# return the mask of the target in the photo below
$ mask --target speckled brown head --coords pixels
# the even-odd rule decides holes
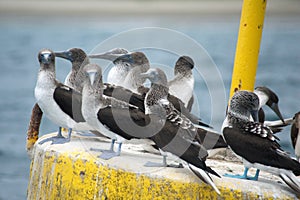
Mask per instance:
[[[72,48],[68,50],[63,52],[55,52],[55,54],[58,58],[59,57],[69,60],[72,64],[72,67],[77,69],[77,70],[82,66],[84,66],[89,63],[89,60],[87,55],[82,49],[78,48]]]
[[[174,73],[176,76],[179,72],[181,74],[190,73],[191,71],[194,67],[194,63],[192,59],[190,57],[186,56],[183,56],[179,57],[175,65]]]
[[[144,65],[149,65],[149,61],[144,53],[140,52],[133,52],[131,53],[125,54],[119,57],[115,60],[115,62],[119,60],[121,60],[130,64],[131,66],[132,64],[132,67]]]

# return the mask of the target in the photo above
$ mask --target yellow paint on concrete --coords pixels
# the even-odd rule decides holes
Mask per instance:
[[[260,47],[260,43],[262,34],[266,5],[267,1],[265,0],[244,0],[242,10],[237,44],[233,72],[232,76],[232,80],[230,92],[230,98],[237,89],[248,90],[252,91],[254,88],[256,73],[257,66]]]
[[[255,199],[259,198],[266,199],[294,199],[295,196],[279,186],[274,186],[270,184],[264,189],[263,183],[257,182],[254,184],[261,185],[256,189],[248,189],[254,186],[244,184],[248,181],[225,178],[220,179],[213,177],[214,181],[221,192],[221,197],[209,186],[203,183],[188,169],[160,168],[150,169],[142,166],[146,161],[155,157],[156,161],[160,161],[161,157],[134,151],[127,150],[132,148],[132,144],[128,145],[124,144],[123,154],[119,157],[107,161],[97,158],[98,153],[88,151],[89,147],[109,146],[109,143],[104,143],[92,137],[88,138],[77,136],[74,132],[71,142],[61,145],[52,145],[48,142],[42,145],[37,142],[34,147],[32,162],[28,187],[28,199],[38,199],[43,200],[60,199],[71,200],[92,199],[142,199],[149,200],[155,199],[159,200],[168,199],[226,199],[231,200],[248,198],[249,199]],[[223,174],[216,166],[219,161],[214,161],[211,165],[218,173]],[[50,136],[54,136],[55,134],[43,136],[40,140]]]

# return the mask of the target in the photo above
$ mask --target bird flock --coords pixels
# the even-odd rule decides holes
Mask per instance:
[[[254,92],[240,90],[235,92],[230,101],[220,133],[194,115],[190,112],[193,104],[194,77],[192,71],[195,65],[191,57],[181,55],[175,63],[174,72],[174,78],[168,81],[164,71],[158,68],[151,68],[149,60],[143,52],[131,52],[122,48],[115,48],[104,53],[88,55],[80,48],[72,48],[62,52],[56,52],[49,49],[43,49],[37,54],[40,67],[34,92],[36,103],[46,117],[59,127],[56,136],[39,141],[40,144],[47,142],[54,144],[63,144],[71,140],[72,131],[89,131],[98,136],[106,137],[111,139],[111,145],[109,149],[101,149],[100,159],[109,159],[121,155],[122,144],[124,140],[137,139],[142,139],[149,142],[155,151],[159,151],[163,159],[162,163],[145,163],[146,167],[172,166],[167,163],[167,155],[172,154],[184,161],[189,169],[203,181],[208,184],[219,194],[221,194],[210,175],[220,178],[222,177],[211,167],[206,165],[206,161],[213,150],[229,148],[242,160],[245,168],[244,175],[223,174],[229,177],[258,180],[260,170],[269,172],[280,177],[296,194],[300,196],[300,183],[297,177],[300,173],[300,137],[298,137],[300,122],[300,111],[291,121],[291,139],[295,151],[296,159],[292,157],[280,147],[275,133],[280,132],[289,122],[282,117],[278,107],[278,97],[273,91],[266,87],[256,87]],[[70,71],[63,83],[56,79],[56,67],[55,62],[58,57],[70,61],[72,66]],[[107,76],[107,83],[103,82],[102,70],[100,66],[92,62],[93,59],[103,59],[111,61],[113,65]],[[265,105],[269,106],[281,120],[275,123],[265,121],[265,117],[262,107]],[[250,168],[256,168],[257,172],[254,177],[249,177],[247,173]],[[152,83],[149,89],[143,85],[147,79]],[[62,128],[68,129],[68,136],[64,137],[62,133]],[[115,151],[115,143],[119,144]]]

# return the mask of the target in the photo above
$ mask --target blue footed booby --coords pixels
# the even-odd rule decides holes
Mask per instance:
[[[214,171],[205,165],[205,161],[208,155],[207,151],[202,140],[200,139],[198,130],[201,130],[195,127],[191,121],[175,109],[173,105],[168,100],[168,96],[169,90],[166,76],[162,70],[158,69],[149,69],[146,73],[142,73],[141,76],[149,79],[151,83],[151,87],[147,93],[145,99],[145,114],[150,116],[156,119],[158,123],[160,123],[163,128],[156,134],[150,137],[163,152],[168,152],[173,154],[188,162],[191,170],[197,175],[201,174],[203,180],[214,188],[216,192],[220,193],[207,173],[203,173],[200,169],[215,175],[218,176]]]
[[[116,53],[112,54],[110,53],[111,51],[116,52],[116,50],[112,50],[108,53],[106,53],[98,55],[91,55],[88,57],[93,58],[98,58],[112,60],[115,65],[111,70],[108,77],[108,82],[117,85],[119,85],[125,88],[130,90],[135,93],[139,93],[138,92],[139,87],[143,86],[143,83],[146,81],[140,77],[140,73],[146,72],[150,67],[150,65],[149,61],[144,53],[140,52],[128,52],[124,54],[120,54],[121,51],[118,48],[117,55]],[[109,78],[109,77],[113,77],[114,78]],[[112,57],[113,55],[113,59],[111,59]],[[106,56],[109,55],[108,57]],[[109,75],[112,74],[114,75]]]
[[[295,150],[295,154],[298,161],[300,162],[300,112],[296,113],[293,119],[293,121],[291,129],[291,139],[293,147]]]
[[[96,54],[89,55],[90,58],[105,59],[113,62],[114,65],[110,70],[107,77],[107,82],[114,85],[122,85],[128,73],[131,69],[131,65],[128,63],[120,59],[118,59],[119,57],[124,55],[130,53],[129,51],[123,48],[115,48],[111,50],[108,50],[110,51],[104,53]]]
[[[281,131],[283,127],[288,125],[292,123],[292,119],[285,119],[283,118],[278,106],[279,100],[279,99],[275,92],[274,92],[270,89],[267,87],[263,86],[259,86],[255,88],[254,93],[258,96],[259,100],[259,119],[258,117],[259,122],[263,123],[271,128],[274,134]],[[279,118],[281,120],[271,121],[265,121],[265,116],[263,108],[266,105],[272,109]]]
[[[72,64],[72,68],[65,79],[65,80],[64,84],[79,92],[83,91],[82,90],[82,83],[83,75],[82,68],[87,64],[90,62],[88,57],[87,55],[82,49],[78,48],[71,48],[71,49],[61,52],[55,52],[55,56],[69,60]]]
[[[277,95],[270,89],[267,87],[263,86],[259,86],[255,88],[254,93],[258,96],[259,100],[259,108],[261,108],[265,105],[266,105],[272,109],[277,115],[284,124],[284,120],[278,106],[279,99]],[[259,116],[259,122],[263,123],[265,120],[265,116],[263,110],[258,110],[260,111]]]
[[[55,52],[55,56],[69,60],[72,64],[72,67],[67,77],[66,76],[65,84],[70,87],[81,93],[83,86],[83,79],[84,75],[83,68],[85,65],[91,63],[86,53],[82,49],[78,48],[72,48],[62,52]],[[143,102],[143,98],[139,95],[131,92],[122,87],[104,83],[104,94],[108,96],[114,95],[114,97],[120,100],[125,101],[140,107],[142,110],[144,105]],[[103,54],[105,58],[108,56],[114,56],[119,55],[128,51],[124,49],[113,49],[109,53]],[[97,57],[102,55],[94,55]]]
[[[168,82],[169,86],[169,92],[170,94],[175,96],[181,100],[189,111],[191,111],[193,103],[194,78],[192,71],[194,67],[194,63],[192,59],[190,57],[186,56],[181,56],[177,61],[174,68],[174,73],[175,77],[171,80]]]
[[[121,150],[121,146],[124,138],[129,139],[135,138],[133,136],[128,134],[122,131],[121,137],[112,131],[116,127],[115,123],[115,119],[121,117],[119,116],[124,116],[124,112],[128,113],[130,109],[137,109],[137,107],[131,105],[123,101],[118,100],[112,97],[107,96],[103,95],[104,86],[102,78],[102,70],[98,65],[94,64],[88,64],[82,69],[85,74],[83,79],[82,102],[82,113],[84,118],[88,124],[96,130],[100,132],[104,135],[112,139],[112,144],[109,150],[103,152],[100,157],[104,159],[109,159],[116,156],[120,156]],[[116,140],[119,144],[117,152],[114,152],[114,144]],[[113,112],[115,112],[114,114],[118,116],[113,116]],[[126,118],[122,117],[122,121]]]
[[[38,59],[40,63],[40,68],[37,79],[35,90],[34,92],[37,103],[46,117],[59,126],[58,135],[53,138],[48,139],[53,141],[51,143],[63,143],[69,141],[71,135],[72,129],[82,131],[90,130],[90,128],[85,121],[80,111],[81,109],[81,95],[75,91],[71,88],[63,84],[56,80],[55,65],[55,56],[54,52],[48,49],[45,49],[40,51],[38,55]],[[61,127],[68,127],[68,139],[64,138],[61,133]],[[63,99],[69,98],[70,101],[66,103]]]
[[[84,82],[82,111],[84,118],[93,126],[100,128],[100,124],[114,133],[125,139],[140,138],[152,140],[157,146],[158,148],[175,155],[188,162],[190,167],[198,177],[205,181],[205,183],[210,184],[219,194],[219,191],[208,174],[206,173],[210,173],[219,177],[219,175],[204,163],[207,156],[207,152],[205,148],[199,141],[197,130],[188,119],[182,116],[179,116],[178,111],[173,110],[164,117],[151,112],[147,113],[142,112],[139,108],[120,101],[111,97],[106,97],[101,89],[102,87],[101,69],[96,65],[88,65],[83,69],[86,73],[86,78]],[[150,89],[146,99],[145,98],[146,111],[154,107],[149,108],[148,104],[149,102],[160,101],[160,95],[154,95],[153,90]],[[114,156],[119,155],[121,148],[119,145],[118,152],[112,154]],[[161,110],[159,106],[154,106],[157,110]],[[112,135],[110,137],[114,138],[116,136]],[[163,94],[164,97],[168,92]]]
[[[145,72],[149,69],[150,65],[149,61],[144,53],[140,52],[132,52],[130,53],[124,54],[115,59],[116,62],[116,60],[121,63],[125,63],[129,65],[130,65],[130,70],[127,74],[125,79],[121,86],[126,88],[132,91],[137,92],[143,96],[144,97],[150,88],[144,88],[143,84],[146,80],[139,76],[140,73]],[[168,99],[175,107],[178,110],[192,121],[194,124],[206,127],[210,127],[211,128],[210,126],[203,122],[197,117],[190,113],[190,111],[186,108],[184,103],[178,98],[170,94],[168,94]],[[94,58],[101,58],[94,55],[90,55]],[[107,95],[110,95],[105,91],[103,92]],[[130,102],[130,103],[135,105],[134,102]],[[140,107],[140,109],[144,110],[145,109]]]
[[[237,91],[233,96],[230,102],[230,106],[226,117],[223,124],[223,134],[227,143],[238,156],[242,157],[245,168],[245,173],[241,176],[231,176],[233,177],[257,180],[259,171],[257,171],[255,177],[248,177],[247,173],[249,168],[252,167],[269,172],[278,176],[299,195],[300,193],[300,184],[296,176],[300,175],[300,163],[293,159],[285,152],[281,148],[277,140],[278,140],[273,134],[271,129],[267,126],[261,123],[257,122],[258,118],[259,99],[257,95],[254,93],[246,91]],[[250,116],[253,116],[254,122],[250,120]]]

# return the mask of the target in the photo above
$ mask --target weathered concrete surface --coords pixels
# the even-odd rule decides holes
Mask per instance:
[[[211,187],[201,182],[187,167],[181,168],[148,168],[143,165],[148,161],[161,162],[161,156],[149,153],[145,153],[142,142],[138,141],[133,142],[131,141],[125,143],[122,148],[122,153],[120,157],[116,157],[109,160],[104,160],[97,158],[102,152],[90,151],[90,148],[101,148],[108,149],[110,145],[110,140],[91,136],[84,136],[74,133],[70,143],[55,145],[51,145],[49,141],[40,146],[39,142],[56,134],[55,133],[42,136],[36,143],[33,151],[30,176],[28,187],[28,199],[142,199],[297,199],[291,190],[285,185],[281,183],[280,179],[267,173],[261,173],[259,181],[240,180],[223,177],[222,178],[212,177],[215,183],[221,192],[221,196],[218,196]],[[232,172],[237,173],[243,173],[243,166],[239,163],[227,162],[222,156],[218,156],[218,159],[211,159],[207,160],[207,165],[212,167],[215,171],[221,175]],[[180,160],[173,158],[169,158],[168,161],[178,163]]]

